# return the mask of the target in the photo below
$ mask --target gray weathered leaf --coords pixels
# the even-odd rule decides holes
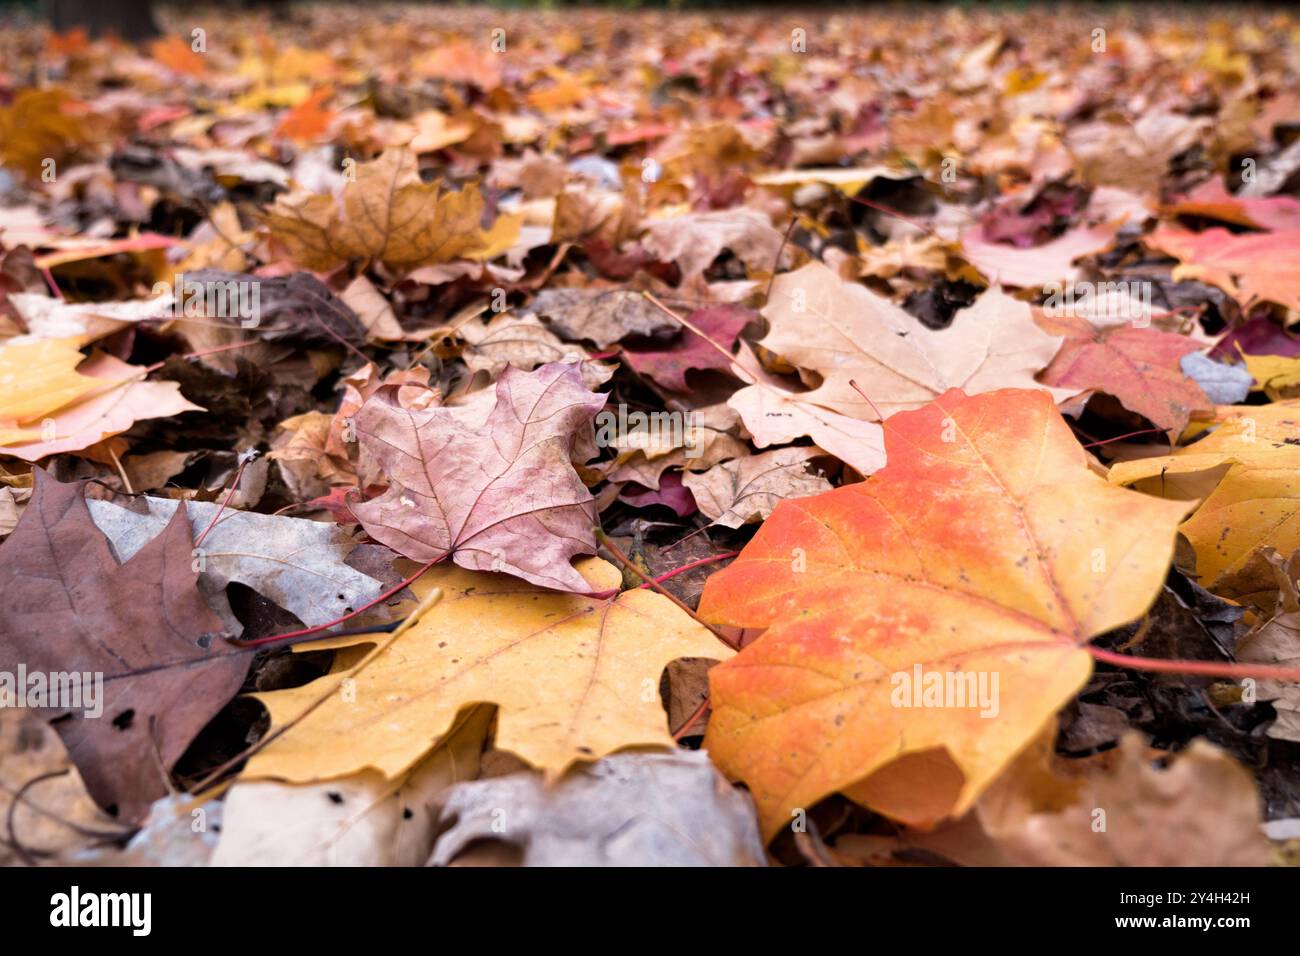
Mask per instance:
[[[383,592],[383,583],[343,563],[355,544],[339,526],[304,519],[266,515],[226,509],[198,547],[195,559],[200,562],[199,589],[233,636],[243,631],[224,593],[231,581],[246,585],[297,616],[307,626],[323,625],[377,598]],[[105,501],[87,501],[93,522],[108,538],[119,560],[126,561],[161,531],[179,504],[176,500],[146,496],[135,500],[144,503],[149,512],[142,513]],[[220,504],[190,501],[186,509],[196,541],[220,509]]]
[[[540,774],[529,772],[459,784],[449,791],[441,820],[455,822],[435,842],[430,865],[449,865],[473,842],[483,840],[506,842],[522,850],[524,866],[766,866],[752,802],[717,773],[704,752],[679,751],[670,753],[620,753],[575,769],[548,789]]]

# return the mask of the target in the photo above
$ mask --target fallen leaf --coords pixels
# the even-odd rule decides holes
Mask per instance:
[[[1219,579],[1240,569],[1257,546],[1264,543],[1287,555],[1300,547],[1300,474],[1300,400],[1258,406],[1237,406],[1219,410],[1218,427],[1206,437],[1169,455],[1115,463],[1109,474],[1110,481],[1121,486],[1141,481],[1143,490],[1177,493],[1174,477],[1222,470],[1222,477],[1212,474],[1207,496],[1180,529],[1195,549],[1197,575],[1202,585],[1214,590]]]
[[[389,477],[390,487],[381,497],[352,505],[353,513],[372,537],[415,561],[433,561],[448,556],[465,568],[508,572],[540,586],[581,592],[587,584],[569,563],[574,554],[595,553],[596,514],[590,494],[568,462],[576,442],[595,448],[590,423],[606,397],[585,390],[577,366],[554,363],[527,374],[507,366],[496,384],[496,404],[485,423],[470,425],[456,409],[442,406],[415,411],[399,407],[392,388],[379,390],[355,415],[357,438]]]
[[[589,340],[601,349],[607,348],[627,336],[651,336],[676,330],[680,327],[638,292],[618,289],[551,289],[541,292],[531,303],[532,310],[547,320],[551,328],[562,338],[572,341]]]
[[[440,184],[425,184],[419,178],[415,154],[399,149],[388,149],[375,161],[356,165],[355,180],[345,183],[340,201],[329,195],[302,193],[281,197],[267,210],[266,220],[274,237],[285,244],[295,262],[309,269],[324,272],[355,259],[378,261],[397,271],[408,271],[422,265],[446,262],[476,253],[490,244],[480,224],[484,206],[477,186],[467,186],[458,192],[445,192]]]
[[[766,860],[749,800],[720,777],[703,753],[679,752],[668,754],[619,754],[576,769],[548,788],[539,774],[521,773],[459,784],[452,789],[442,818],[452,825],[438,837],[429,864],[437,866],[473,865],[484,841],[500,841],[518,849],[523,866],[766,866]]]
[[[744,263],[751,273],[776,271],[784,239],[782,233],[775,229],[766,215],[754,209],[738,208],[714,212],[693,213],[649,223],[643,243],[646,250],[663,262],[676,262],[681,270],[684,283],[696,279],[725,250],[729,250]]]
[[[37,432],[19,430],[11,433],[0,427],[0,453],[32,462],[57,453],[79,451],[130,428],[139,420],[170,417],[189,411],[204,411],[202,407],[189,402],[181,394],[179,385],[173,382],[151,382],[143,380],[144,368],[133,366],[105,353],[96,353],[77,368],[76,375],[95,384],[99,391],[83,393],[83,397],[46,414]]]
[[[682,480],[694,497],[700,511],[714,523],[733,528],[767,518],[779,501],[811,496],[832,488],[826,479],[808,470],[808,462],[822,453],[817,448],[784,448],[723,463],[702,472],[686,474]]]
[[[740,332],[756,315],[750,310],[732,303],[693,310],[687,320],[707,336],[708,340],[687,329],[681,330],[679,343],[669,348],[623,350],[622,357],[640,374],[649,378],[670,391],[684,392],[689,390],[686,374],[689,370],[729,370],[732,364],[714,345],[730,352]]]
[[[811,263],[798,270],[777,276],[764,314],[772,329],[759,344],[792,364],[819,373],[822,383],[800,399],[866,422],[916,408],[955,386],[974,394],[996,388],[1036,385],[1033,376],[1052,359],[1062,341],[1037,327],[1029,307],[996,290],[986,291],[972,306],[957,313],[947,330],[931,331],[906,312],[857,283],[846,282],[821,263]]]
[[[1079,268],[1072,264],[1081,257],[1102,251],[1113,242],[1115,230],[1107,225],[1089,228],[1078,228],[1042,245],[1024,248],[989,241],[981,227],[965,232],[961,238],[961,251],[963,256],[994,284],[1033,288],[1056,282],[1072,282],[1079,277]]]
[[[1045,393],[1017,389],[967,397],[955,389],[921,409],[885,421],[888,465],[866,481],[799,501],[781,503],[732,565],[711,577],[699,604],[703,619],[730,626],[768,629],[764,635],[710,674],[714,709],[704,744],[724,772],[750,786],[768,839],[790,820],[792,813],[839,789],[898,819],[919,824],[963,812],[1089,676],[1090,657],[1079,645],[1140,615],[1158,593],[1173,552],[1175,528],[1188,506],[1133,494],[1119,495],[1091,471],[1084,453]],[[958,672],[1001,682],[997,716],[981,717],[989,709],[893,706],[903,680],[921,682],[927,672],[949,682]],[[921,777],[912,789],[891,787],[886,767],[901,756],[943,747],[964,776],[950,807],[936,808]]]
[[[1184,374],[1179,361],[1186,355],[1200,351],[1201,344],[1188,337],[1126,324],[1100,328],[1083,317],[1044,317],[1039,324],[1050,331],[1065,336],[1064,345],[1039,378],[1044,384],[1060,388],[1103,391],[1115,397],[1129,410],[1141,414],[1160,427],[1180,434],[1193,412],[1212,409],[1212,403],[1199,386]]]
[[[1300,309],[1300,230],[1280,231],[1271,233],[1235,235],[1222,228],[1213,228],[1197,233],[1163,227],[1143,238],[1145,244],[1178,260],[1180,264],[1174,268],[1172,276],[1175,281],[1197,279],[1216,286],[1231,294],[1244,305],[1257,298]]]
[[[193,540],[185,521],[174,519],[124,565],[114,560],[107,540],[94,528],[83,494],[84,482],[63,484],[38,471],[33,497],[15,531],[0,546],[0,584],[6,599],[0,606],[0,653],[6,661],[19,661],[29,674],[61,672],[102,675],[102,687],[95,702],[83,697],[84,710],[65,704],[39,709],[46,718],[69,715],[54,724],[95,801],[126,823],[141,819],[154,799],[167,793],[161,769],[170,769],[203,726],[234,696],[243,680],[252,653],[230,649],[218,639],[222,624],[200,597],[191,555]]]
[[[1081,778],[1076,797],[1061,808],[1037,808],[1030,792],[1013,793],[1026,785],[1022,775],[999,783],[978,809],[978,819],[1011,862],[1026,866],[1244,867],[1270,865],[1272,850],[1260,826],[1260,798],[1251,774],[1224,751],[1201,739],[1193,740],[1187,750],[1170,757],[1168,767],[1158,768],[1140,734],[1123,737],[1112,768]]]
[[[184,504],[195,541],[204,536],[194,550],[194,563],[199,566],[198,588],[210,606],[220,616],[227,632],[237,637],[243,630],[226,597],[226,585],[234,581],[249,587],[291,613],[308,626],[324,625],[376,599],[384,589],[381,582],[343,563],[355,544],[337,525],[298,518],[267,515],[221,507],[218,503],[191,501]],[[130,508],[99,500],[87,502],[94,525],[108,538],[119,561],[127,562],[167,526],[182,503],[177,500],[143,496],[136,498]],[[364,619],[351,626],[364,626]]]
[[[215,866],[419,866],[425,863],[434,844],[435,825],[448,788],[459,781],[473,779],[478,773],[480,757],[494,712],[489,706],[471,710],[429,754],[400,779],[389,781],[373,770],[319,783],[287,784],[269,780],[241,780],[233,786],[224,801],[225,810],[221,838],[210,863]]]
[[[484,371],[496,379],[508,365],[527,371],[548,363],[580,363],[583,384],[592,390],[607,382],[614,372],[614,367],[592,360],[589,354],[579,346],[563,343],[534,316],[504,313],[485,321],[474,319],[459,325],[455,331],[467,344],[461,355],[470,370]]]
[[[495,743],[555,777],[576,762],[594,760],[623,747],[672,746],[658,689],[663,668],[676,657],[726,658],[731,652],[705,629],[651,590],[636,589],[605,599],[550,592],[505,576],[439,565],[411,585],[419,597],[438,587],[444,596],[422,619],[361,671],[343,670],[302,687],[257,695],[271,712],[272,728],[279,727],[324,695],[330,698],[251,759],[244,775],[306,782],[337,777],[373,767],[390,780],[416,763],[453,724],[460,709],[476,703],[495,703],[499,709]],[[590,579],[583,591],[616,589],[622,579],[616,568],[596,558],[581,565]],[[350,676],[356,691],[349,702],[333,691],[341,676]],[[366,637],[342,639],[355,645]]]

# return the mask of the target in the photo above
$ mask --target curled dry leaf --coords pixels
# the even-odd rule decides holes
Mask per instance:
[[[1272,849],[1260,826],[1260,798],[1252,775],[1226,752],[1202,739],[1193,740],[1187,750],[1172,756],[1150,751],[1139,733],[1126,734],[1108,769],[1098,770],[1073,782],[1074,797],[1057,800],[1062,806],[1040,805],[1045,786],[1064,790],[1067,781],[1042,780],[1043,771],[1024,766],[1036,756],[1028,753],[980,803],[976,816],[1001,853],[1012,863],[1028,866],[1130,866],[1153,867],[1188,866],[1215,867],[1268,866],[1272,861]],[[1155,757],[1167,757],[1168,767],[1154,765]]]
[[[588,585],[569,563],[574,555],[594,553],[597,518],[592,498],[569,462],[573,448],[595,448],[591,422],[606,398],[583,387],[578,366],[555,363],[528,373],[507,366],[496,384],[496,404],[485,422],[468,422],[464,411],[444,405],[417,411],[400,407],[393,388],[380,389],[356,414],[357,439],[388,476],[391,485],[382,496],[350,507],[370,536],[414,560],[426,562],[449,556],[464,568],[508,572],[540,586],[582,592]]]
[[[1277,592],[1271,615],[1257,624],[1249,633],[1241,638],[1236,647],[1236,657],[1241,661],[1293,667],[1300,665],[1300,586],[1291,569],[1297,565],[1294,554],[1289,565],[1273,550],[1264,557],[1272,571]],[[1271,738],[1300,742],[1300,688],[1295,683],[1272,680],[1259,680],[1256,689],[1258,698],[1272,702],[1278,718],[1268,727],[1267,734]]]
[[[737,560],[710,579],[699,604],[701,617],[718,624],[767,629],[765,635],[711,673],[713,712],[704,745],[726,773],[749,784],[769,838],[801,808],[839,789],[900,820],[922,824],[964,811],[1090,675],[1090,656],[1078,645],[1141,614],[1157,595],[1172,556],[1176,526],[1188,506],[1130,493],[1120,495],[1092,472],[1083,451],[1043,391],[1005,390],[971,397],[954,390],[920,410],[896,415],[884,424],[890,464],[864,482],[778,506]],[[1002,690],[982,707],[928,708],[896,705],[901,681],[915,682],[917,695],[930,674],[950,684],[957,675],[970,675]],[[943,747],[962,774],[961,784],[941,808],[930,792],[939,784],[914,761],[901,761],[897,773],[913,774],[904,786],[887,768],[899,758]]]

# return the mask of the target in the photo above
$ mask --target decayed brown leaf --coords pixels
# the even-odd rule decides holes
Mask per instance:
[[[398,271],[475,255],[501,239],[482,230],[483,201],[476,186],[468,186],[457,192],[420,181],[415,154],[393,147],[372,162],[356,165],[355,180],[345,184],[340,198],[312,193],[280,198],[266,213],[273,236],[285,244],[294,260],[304,267],[324,271],[355,259],[381,262]]]
[[[94,672],[103,675],[98,690],[82,687],[83,710],[66,703],[41,709],[46,718],[68,715],[55,724],[94,799],[125,822],[141,820],[151,801],[168,791],[163,773],[173,765],[200,729],[239,690],[251,654],[228,647],[220,638],[223,626],[199,595],[190,528],[179,510],[163,531],[120,566],[89,516],[82,483],[61,483],[38,471],[34,495],[17,528],[0,547],[0,654],[34,674],[78,672],[78,680],[89,682]]]

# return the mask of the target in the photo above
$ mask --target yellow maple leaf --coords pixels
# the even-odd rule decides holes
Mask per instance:
[[[1287,555],[1300,547],[1300,399],[1259,406],[1235,406],[1220,409],[1217,428],[1203,439],[1168,456],[1116,463],[1108,475],[1114,484],[1139,484],[1140,489],[1173,497],[1207,497],[1180,529],[1196,551],[1197,572],[1202,584],[1213,589],[1216,580],[1241,568],[1258,545],[1268,545]],[[1209,489],[1175,479],[1208,472]]]
[[[418,623],[364,667],[336,672],[302,687],[256,695],[270,709],[273,728],[282,726],[351,675],[353,694],[335,694],[250,760],[247,774],[301,782],[340,776],[373,767],[392,779],[421,758],[451,727],[460,709],[485,701],[499,705],[496,744],[556,776],[576,761],[593,760],[624,747],[673,745],[658,689],[662,669],[672,660],[684,657],[727,658],[732,652],[662,596],[639,588],[605,599],[550,591],[502,574],[471,571],[446,563],[430,570],[411,587],[421,598],[437,587],[445,595]],[[577,565],[596,589],[616,589],[622,577],[614,566],[594,557]],[[311,648],[368,641],[364,637],[312,643]]]

